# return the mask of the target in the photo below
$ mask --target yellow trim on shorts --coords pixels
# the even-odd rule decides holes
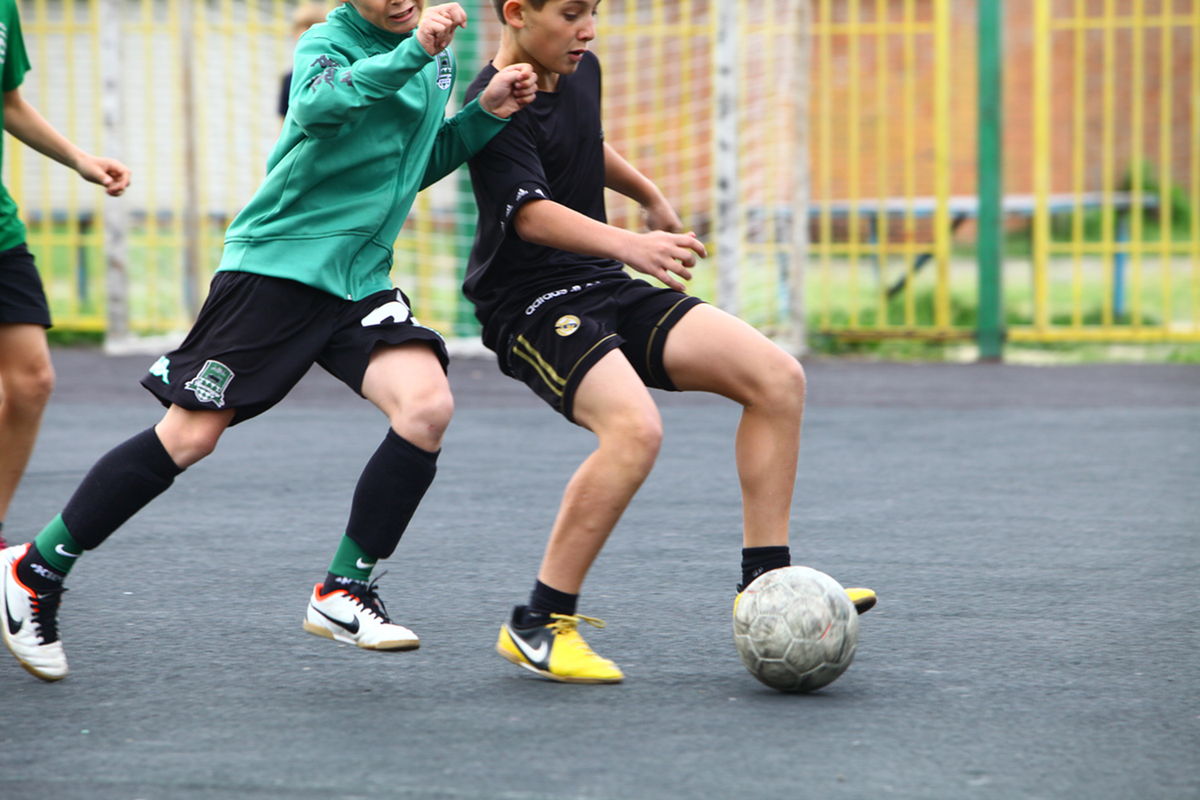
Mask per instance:
[[[616,336],[616,333],[611,333],[599,340],[580,357],[576,362],[568,376],[568,382],[580,364],[584,362],[601,344]]]
[[[671,306],[655,325],[649,337],[645,354],[645,363],[647,374],[653,375],[653,370],[651,362],[651,355],[654,341],[663,324],[679,305],[690,299],[690,295],[681,299]],[[665,376],[665,365],[663,371]]]
[[[566,383],[544,359],[532,345],[522,335],[518,335],[517,340],[518,344],[513,346],[513,353],[525,360],[532,366],[545,383],[558,397],[562,397]],[[523,346],[528,352],[523,352],[517,345]]]

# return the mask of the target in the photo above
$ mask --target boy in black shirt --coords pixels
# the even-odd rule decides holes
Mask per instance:
[[[524,382],[566,418],[596,433],[599,443],[568,484],[529,603],[516,608],[501,630],[497,650],[504,658],[543,676],[565,682],[612,683],[624,678],[616,664],[595,654],[576,631],[581,619],[602,628],[603,622],[576,614],[577,597],[587,571],[655,461],[663,434],[658,410],[647,388],[717,392],[745,407],[737,434],[736,455],[744,506],[743,587],[768,570],[789,565],[788,527],[797,463],[806,378],[799,363],[748,324],[685,293],[683,282],[706,250],[693,233],[682,233],[681,221],[658,188],[604,142],[600,113],[601,75],[598,59],[588,51],[598,0],[492,0],[504,26],[498,54],[466,92],[469,100],[509,63],[531,63],[538,78],[538,97],[468,163],[481,216],[464,286],[482,324],[484,342],[497,353],[502,371]],[[605,186],[631,198],[643,207],[650,232],[637,234],[607,225],[603,194]],[[861,612],[875,603],[870,589],[848,590]],[[625,264],[670,286],[659,289],[624,272]]]

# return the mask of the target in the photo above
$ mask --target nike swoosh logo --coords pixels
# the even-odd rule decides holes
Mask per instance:
[[[359,557],[356,561],[356,567],[359,569],[370,569],[374,567],[377,563],[377,561],[369,562],[365,562]]]
[[[359,632],[359,622],[356,616],[349,622],[342,621],[325,613],[314,606],[312,606],[318,613],[335,624],[343,628],[353,634]]]
[[[80,554],[69,553],[61,543],[55,546],[55,552],[63,556],[71,558],[78,558]]]
[[[543,641],[537,649],[532,648],[518,635],[510,628],[509,631],[512,639],[527,658],[532,662],[536,664],[542,662],[548,654],[549,648],[549,641]]]
[[[4,591],[5,603],[5,612],[9,633],[14,636],[19,633],[23,626],[23,623],[13,618],[9,609],[7,600],[8,568],[4,569],[3,581],[0,585],[0,591]]]

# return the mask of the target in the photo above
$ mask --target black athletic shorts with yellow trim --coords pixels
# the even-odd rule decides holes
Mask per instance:
[[[663,367],[662,357],[668,331],[692,308],[704,301],[671,289],[655,287],[639,279],[617,279],[563,287],[563,293],[539,303],[536,297],[523,309],[522,318],[510,324],[504,351],[498,357],[503,372],[524,382],[541,398],[573,422],[573,398],[584,375],[601,357],[619,347],[647,387],[677,391]],[[556,294],[548,291],[542,298]]]
[[[166,406],[174,404],[189,410],[236,409],[233,425],[262,413],[283,399],[315,362],[361,396],[362,380],[376,345],[396,345],[412,341],[427,341],[446,369],[450,358],[441,335],[419,324],[411,313],[408,298],[398,289],[377,292],[359,301],[346,300],[298,282],[242,272],[218,272],[212,281],[209,294],[191,331],[179,348],[160,358],[140,382]]]
[[[42,282],[32,254],[24,243],[0,252],[0,323],[23,323],[40,325],[46,328],[51,328],[51,317]]]

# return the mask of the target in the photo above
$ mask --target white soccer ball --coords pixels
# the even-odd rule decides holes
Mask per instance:
[[[794,566],[769,571],[752,582],[742,593],[735,606],[733,625],[735,643],[744,665],[763,684],[783,692],[803,692],[815,690],[832,682],[848,668],[855,655],[859,634],[858,613],[844,588],[831,577],[815,569]]]

